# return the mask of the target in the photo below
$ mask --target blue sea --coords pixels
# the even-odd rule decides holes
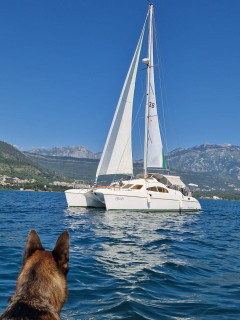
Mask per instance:
[[[52,193],[9,191],[0,191],[0,306],[0,314],[8,304],[7,300],[14,292],[17,277],[21,267],[22,255],[29,230],[36,229],[46,250],[52,250],[58,237],[63,230],[69,230],[71,242],[70,270],[68,276],[68,286],[69,296],[61,314],[61,319],[140,319],[240,319],[240,202],[228,201],[201,200],[203,211],[199,213],[159,213],[109,212],[93,209],[67,209],[64,193]]]

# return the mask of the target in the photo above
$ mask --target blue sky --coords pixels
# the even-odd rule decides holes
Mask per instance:
[[[96,152],[102,150],[128,68],[138,40],[147,10],[147,0],[88,1],[70,0],[17,1],[9,0],[0,2],[0,139],[17,146],[22,150],[39,147],[82,145]],[[164,84],[164,104],[168,149],[171,150],[178,147],[189,147],[205,142],[239,144],[240,128],[239,124],[240,116],[240,0],[155,0],[155,13],[163,68]],[[143,125],[143,119],[137,119],[134,129],[134,158],[140,158],[142,150],[140,139]],[[143,72],[139,72],[138,82],[141,90],[143,87]],[[136,94],[136,110],[139,105],[138,101],[142,95],[139,90]],[[163,122],[161,111],[159,119]]]

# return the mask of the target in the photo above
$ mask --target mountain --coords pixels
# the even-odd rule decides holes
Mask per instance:
[[[232,194],[240,191],[240,146],[203,144],[189,149],[177,149],[169,153],[166,158],[170,162],[171,174],[180,175],[186,184],[191,183],[198,184],[201,191],[205,192],[229,192]],[[6,142],[0,141],[0,178],[4,175],[12,178],[16,177],[20,179],[31,179],[43,183],[51,182],[56,180],[61,181],[65,180],[64,176],[75,179],[93,182],[95,175],[99,159],[78,158],[63,156],[51,156],[26,152],[22,153],[14,147]],[[99,183],[107,184],[120,177],[112,175],[100,177]],[[143,163],[140,161],[134,162],[134,175],[142,172]]]
[[[227,176],[231,176],[240,180],[240,146],[233,146],[229,144],[218,145],[206,143],[187,149],[181,148],[174,150],[166,155],[167,162],[169,163],[169,167],[176,170],[187,171],[202,173],[207,173]]]
[[[58,173],[68,177],[81,180],[85,180],[89,181],[94,179],[97,167],[99,160],[97,159],[78,158],[70,157],[66,157],[50,156],[30,153],[24,152],[25,155],[36,162],[43,167],[50,170],[53,170]]]
[[[56,180],[62,180],[64,178],[54,172],[46,169],[42,167],[36,162],[21,152],[11,145],[5,142],[0,141],[0,174],[1,176],[5,175],[9,177],[16,177],[20,179],[34,179],[40,182],[44,182]]]
[[[82,146],[70,146],[66,147],[54,147],[49,149],[41,148],[37,148],[29,150],[28,153],[38,154],[40,155],[49,156],[68,157],[80,158],[95,159],[100,159],[101,155],[101,153],[100,152],[95,154],[95,153]]]
[[[240,179],[240,146],[233,146],[229,144],[218,145],[214,144],[206,143],[194,147],[185,149],[181,148],[172,151],[167,154],[166,157],[167,162],[170,168],[176,170],[183,172],[193,172],[214,174],[234,177]],[[101,152],[95,153],[82,146],[70,146],[68,147],[57,147],[49,149],[39,148],[28,151],[30,153],[45,156],[66,157],[70,157],[82,159],[100,159],[101,156]],[[137,161],[138,163],[142,163],[142,161]]]
[[[70,157],[65,157],[47,156],[28,153],[24,153],[29,157],[47,169],[54,170],[60,174],[79,180],[85,180],[83,181],[93,182],[94,180],[99,160],[97,159],[88,159],[84,158],[82,159]],[[189,171],[184,172],[180,170],[175,170],[171,169],[170,173],[174,175],[180,175],[186,184],[191,183],[198,184],[201,190],[210,191],[218,190],[223,191],[238,191],[234,189],[240,188],[240,181],[236,178],[229,176],[225,176],[207,173],[201,173],[197,172]],[[99,184],[106,184],[110,183],[115,179],[119,179],[119,176],[109,175],[111,176],[99,176]],[[139,161],[134,163],[134,175],[142,173],[143,167],[143,163]]]

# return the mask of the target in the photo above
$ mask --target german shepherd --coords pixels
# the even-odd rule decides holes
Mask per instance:
[[[60,320],[60,312],[67,298],[67,282],[66,278],[68,270],[69,252],[69,232],[65,231],[61,234],[57,241],[53,251],[45,251],[41,243],[39,236],[35,230],[31,230],[29,234],[23,255],[22,267],[17,281],[15,293],[10,299],[10,304],[0,317],[1,320]]]

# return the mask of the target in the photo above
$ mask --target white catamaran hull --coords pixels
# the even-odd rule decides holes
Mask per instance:
[[[68,207],[90,207],[105,208],[105,204],[100,201],[99,201],[97,197],[93,194],[92,189],[88,188],[90,189],[72,189],[65,191],[66,200],[67,200]]]
[[[191,197],[184,196],[177,190],[175,195],[168,194],[154,195],[150,193],[142,193],[141,195],[139,191],[134,192],[128,191],[125,192],[117,191],[102,190],[101,192],[95,192],[96,196],[104,202],[107,210],[130,210],[137,211],[157,211],[161,212],[174,211],[180,212],[181,211],[200,211],[201,207],[199,203],[195,198]]]
[[[90,207],[105,208],[108,210],[118,210],[141,211],[157,211],[161,212],[174,211],[181,212],[185,211],[187,212],[200,211],[201,207],[198,200],[189,195],[184,195],[181,191],[170,188],[153,178],[143,179],[139,178],[128,181],[122,181],[122,187],[118,186],[101,187],[81,189],[73,189],[65,191],[67,202],[69,207]],[[167,179],[168,184],[175,181],[180,186],[184,186],[179,177],[175,176],[157,175],[163,179]]]

